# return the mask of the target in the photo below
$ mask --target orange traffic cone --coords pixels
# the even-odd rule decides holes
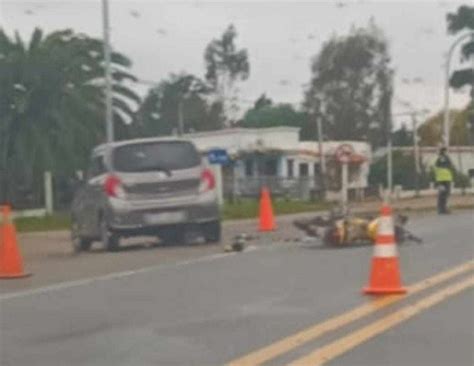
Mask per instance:
[[[273,211],[269,189],[263,186],[261,193],[260,206],[260,225],[259,230],[264,232],[267,231],[272,231],[276,229],[276,224],[275,224]]]
[[[4,279],[25,277],[30,275],[29,273],[25,273],[23,269],[23,263],[16,239],[16,230],[10,218],[10,206],[0,206],[0,278]]]
[[[398,257],[395,239],[394,226],[391,209],[388,205],[384,204],[381,209],[381,216],[378,223],[377,235],[372,262],[372,267],[368,286],[363,289],[364,293],[369,294],[398,294],[405,293],[406,289],[401,284]]]

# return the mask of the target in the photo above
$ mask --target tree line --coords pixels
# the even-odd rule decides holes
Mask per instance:
[[[335,35],[326,41],[311,60],[311,78],[303,93],[301,105],[295,106],[289,103],[276,103],[264,93],[244,113],[240,113],[239,84],[249,78],[251,73],[248,51],[237,45],[238,31],[231,24],[203,50],[203,77],[184,72],[170,75],[152,86],[142,99],[135,91],[134,84],[141,81],[131,72],[132,60],[119,51],[112,52],[113,104],[113,121],[118,139],[175,134],[182,125],[183,132],[206,131],[234,127],[300,126],[302,139],[317,139],[316,120],[322,119],[325,139],[367,141],[375,148],[384,145],[392,131],[391,106],[394,93],[394,70],[392,66],[387,41],[381,29],[372,20],[366,27],[354,27],[347,35]],[[36,185],[42,178],[42,171],[49,170],[60,176],[68,176],[85,167],[91,148],[104,141],[104,58],[102,40],[67,29],[46,34],[36,28],[27,42],[17,33],[11,35],[0,28],[0,200],[9,199],[13,188]],[[453,72],[451,86],[457,89],[471,87],[471,102],[464,110],[456,111],[451,136],[452,144],[467,144],[472,141],[474,128],[474,71],[469,67]],[[447,15],[447,33],[452,34],[474,29],[474,7],[462,6],[456,12]],[[422,145],[437,145],[441,140],[441,114],[429,118],[419,130]],[[391,136],[401,145],[410,144],[412,131],[403,126]],[[462,46],[461,55],[465,63],[474,55],[474,40],[469,40]]]

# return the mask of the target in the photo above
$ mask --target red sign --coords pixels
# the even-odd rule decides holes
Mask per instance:
[[[346,164],[350,162],[351,158],[355,151],[351,144],[342,144],[336,149],[335,153],[336,159],[339,163]]]

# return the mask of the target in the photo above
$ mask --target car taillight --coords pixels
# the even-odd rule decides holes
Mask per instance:
[[[200,192],[206,192],[215,188],[216,183],[214,175],[210,169],[205,169],[202,173],[201,175]]]
[[[114,175],[109,175],[106,179],[104,183],[104,190],[106,194],[110,197],[123,198],[125,197],[125,192],[123,188],[121,180],[116,176]]]

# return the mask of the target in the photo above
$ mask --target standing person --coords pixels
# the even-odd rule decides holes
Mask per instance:
[[[438,195],[437,204],[438,214],[448,214],[447,204],[450,193],[451,184],[453,180],[453,173],[454,171],[452,163],[447,153],[447,149],[444,147],[442,147],[436,160],[433,168],[434,170],[434,177],[435,181],[438,191]]]

